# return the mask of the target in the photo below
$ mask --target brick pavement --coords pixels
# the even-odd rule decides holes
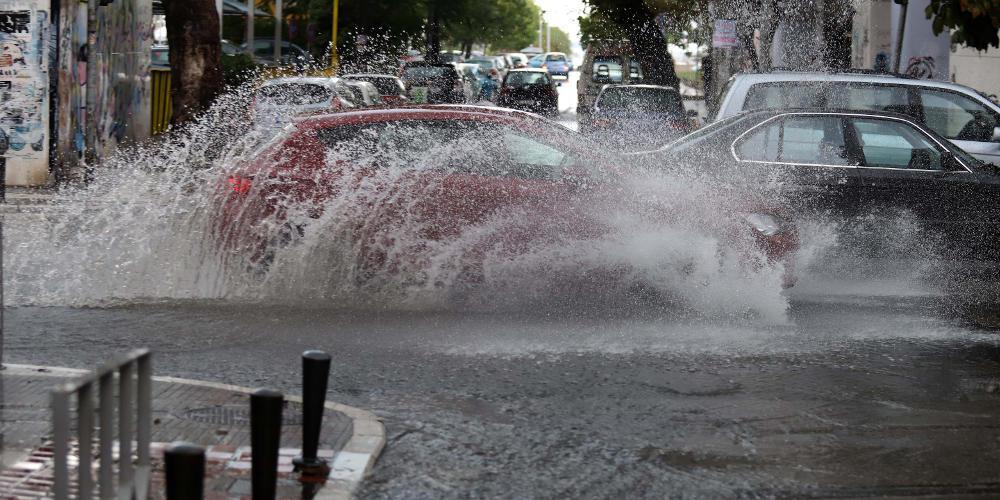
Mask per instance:
[[[162,497],[162,450],[169,442],[182,440],[207,447],[206,499],[239,498],[249,495],[250,436],[249,431],[249,396],[243,388],[156,377],[153,388],[153,422],[152,431],[154,467],[152,492],[155,498]],[[0,375],[0,458],[0,498],[38,498],[46,495],[51,485],[51,460],[49,390],[74,375],[74,371],[55,369],[42,371],[37,368],[9,365]],[[319,491],[317,498],[348,498],[384,444],[384,430],[369,412],[331,403],[326,408],[320,440],[320,455],[328,458],[332,465],[330,480]],[[279,498],[303,498],[302,489],[291,469],[291,458],[298,454],[301,443],[301,405],[293,398],[288,398],[283,418],[279,472]],[[72,470],[76,458],[71,455],[70,464]]]

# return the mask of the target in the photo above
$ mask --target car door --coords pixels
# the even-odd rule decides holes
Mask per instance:
[[[992,229],[993,222],[981,216],[982,211],[974,208],[999,195],[996,183],[985,182],[952,156],[943,144],[905,119],[873,116],[855,116],[850,119],[849,139],[863,162],[858,171],[861,181],[861,204],[863,213],[886,218],[881,226],[903,228],[910,226],[910,215],[918,224],[910,234],[884,235],[890,238],[913,240],[904,242],[904,246],[921,245],[924,256],[947,249],[952,255],[973,256]]]
[[[951,141],[961,148],[985,162],[1000,164],[1000,140],[995,135],[995,131],[1000,125],[1000,113],[995,107],[966,95],[949,90],[921,87],[918,92],[924,122],[928,127]]]
[[[789,205],[804,212],[824,216],[852,216],[856,211],[858,196],[857,160],[851,157],[846,144],[843,118],[835,114],[788,113],[775,116],[742,133],[732,144],[732,153],[740,165],[740,174],[747,174],[754,184],[782,197]]]

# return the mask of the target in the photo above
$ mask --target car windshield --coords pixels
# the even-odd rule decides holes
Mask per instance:
[[[479,67],[487,70],[495,68],[496,66],[495,62],[491,60],[479,59],[469,60],[470,63],[476,63]]]
[[[546,57],[546,61],[559,61],[563,62],[566,61],[566,57],[562,55],[549,55]]]
[[[683,113],[683,105],[680,95],[673,89],[645,87],[614,87],[605,90],[598,99],[597,106],[606,111],[614,111],[644,113],[652,112],[663,113]]]
[[[508,74],[504,83],[510,86],[545,85],[549,83],[549,78],[547,73],[531,71],[532,72],[524,71],[520,72],[512,72]]]
[[[301,105],[325,103],[330,100],[333,95],[333,90],[326,86],[318,84],[292,83],[282,83],[264,86],[256,92],[256,97],[259,102],[281,105]]]
[[[387,77],[364,77],[361,76],[357,77],[349,77],[353,80],[367,82],[373,84],[381,95],[391,95],[400,94],[401,90],[395,78]]]
[[[439,78],[445,76],[447,72],[447,68],[439,66],[410,66],[405,69],[404,78],[411,79],[418,79]]]

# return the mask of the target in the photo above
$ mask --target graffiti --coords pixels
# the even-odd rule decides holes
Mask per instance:
[[[910,57],[904,74],[915,78],[924,79],[931,79],[935,73],[935,61],[933,57],[929,56],[924,56],[920,57]]]
[[[48,68],[47,64],[48,44],[48,2],[43,1],[20,2],[22,10],[0,11],[0,152],[7,160],[7,181],[15,183],[39,183],[46,178],[48,170]]]

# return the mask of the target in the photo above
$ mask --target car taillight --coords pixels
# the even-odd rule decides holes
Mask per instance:
[[[251,177],[231,176],[228,179],[228,185],[230,190],[234,193],[241,195],[247,194],[251,188]]]
[[[611,121],[607,119],[597,119],[593,120],[592,125],[596,127],[608,127],[611,125]]]

